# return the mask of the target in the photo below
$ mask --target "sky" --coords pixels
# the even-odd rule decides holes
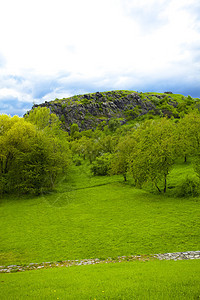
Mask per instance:
[[[169,91],[200,98],[200,0],[194,0],[47,0],[8,0],[0,2],[0,113],[21,116],[35,104],[79,94],[117,90],[132,90],[140,92],[162,92]]]

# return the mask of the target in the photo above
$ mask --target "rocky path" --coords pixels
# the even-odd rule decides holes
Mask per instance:
[[[156,260],[154,259],[163,260],[172,260],[176,261],[179,260],[200,259],[200,251],[188,251],[186,252],[167,253],[161,254],[147,255],[125,256],[119,256],[118,258],[114,259],[110,258],[103,260],[97,259],[99,258],[94,259],[72,260],[68,260],[57,262],[31,263],[27,265],[20,265],[0,266],[0,273],[7,273],[20,272],[30,270],[43,269],[57,267],[65,267],[85,265],[101,264],[110,263],[119,263],[125,261],[139,261]]]

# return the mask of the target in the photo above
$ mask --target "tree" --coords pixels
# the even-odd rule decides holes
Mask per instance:
[[[81,136],[79,132],[79,128],[78,125],[79,124],[73,123],[70,128],[70,134],[71,138],[76,139],[76,138],[80,138]]]
[[[106,153],[96,158],[95,162],[94,160],[91,166],[91,170],[93,174],[93,175],[98,176],[98,175],[103,176],[108,175],[110,169],[110,165],[111,155],[110,153]]]
[[[69,148],[62,144],[61,140],[57,137],[52,135],[47,135],[44,130],[37,129],[36,126],[18,117],[0,116],[0,129],[1,127],[0,136],[0,189],[1,193],[17,192],[22,193],[31,193],[38,194],[45,190],[52,189],[59,174],[65,169],[66,171],[70,161]]]
[[[168,174],[174,163],[175,159],[175,152],[176,148],[174,132],[174,123],[164,118],[158,121],[147,121],[137,129],[133,135],[135,142],[134,149],[130,156],[129,161],[129,165],[130,171],[136,183],[136,185],[141,186],[146,182],[152,182],[160,193],[162,189],[160,186],[161,183],[164,192],[166,192],[167,186],[167,178]]]
[[[52,127],[59,127],[61,123],[55,113],[50,113],[50,109],[46,107],[42,107],[38,106],[33,109],[24,116],[25,120],[35,125],[36,125],[37,129],[41,129],[40,130],[47,128],[48,127],[54,128]]]
[[[199,113],[195,112],[194,112],[187,115],[179,121],[177,128],[177,138],[179,146],[178,149],[179,153],[179,156],[184,156],[185,162],[187,156],[192,155],[198,154],[200,151],[200,117]]]
[[[111,132],[113,133],[114,132],[119,128],[120,128],[121,124],[120,120],[112,118],[111,118],[108,123],[108,127]]]
[[[129,158],[134,149],[135,142],[131,135],[127,135],[119,140],[119,142],[116,147],[115,150],[115,152],[111,160],[111,174],[119,174],[123,175],[124,179],[125,182],[127,178],[127,173],[129,165]]]

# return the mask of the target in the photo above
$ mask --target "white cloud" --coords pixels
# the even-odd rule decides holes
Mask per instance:
[[[200,37],[199,14],[197,14],[198,0],[191,0],[189,4],[187,0],[84,0],[33,0],[8,0],[1,4],[0,33],[1,44],[0,69],[0,98],[12,95],[21,101],[26,101],[30,102],[59,97],[66,97],[72,93],[87,92],[102,89],[127,88],[144,86],[151,79],[158,87],[160,80],[176,78],[182,80],[192,77],[195,82],[199,76],[199,57]]]

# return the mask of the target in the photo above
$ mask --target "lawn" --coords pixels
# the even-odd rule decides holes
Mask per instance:
[[[58,268],[30,271],[19,273],[1,274],[1,299],[70,299],[91,299],[95,300],[106,299],[128,299],[142,299],[140,300],[148,299],[157,300],[170,299],[186,300],[200,298],[200,286],[199,282],[200,268],[200,260],[192,261],[160,261],[138,262],[130,262],[122,263],[72,267],[66,268]]]
[[[200,205],[199,198],[177,198],[167,195],[152,194],[147,190],[135,189],[130,182],[125,184],[120,176],[104,177],[94,177],[90,176],[87,166],[83,165],[78,167],[73,167],[73,171],[70,176],[60,181],[57,192],[39,197],[4,197],[1,201],[0,211],[1,219],[1,227],[0,231],[1,241],[0,265],[17,264],[27,264],[34,262],[57,261],[71,259],[100,258],[100,259],[125,255],[162,253],[195,250],[200,250]],[[183,166],[178,164],[171,179],[171,184],[174,185],[174,178],[182,178],[185,173]],[[191,167],[187,165],[186,169],[191,173]]]

